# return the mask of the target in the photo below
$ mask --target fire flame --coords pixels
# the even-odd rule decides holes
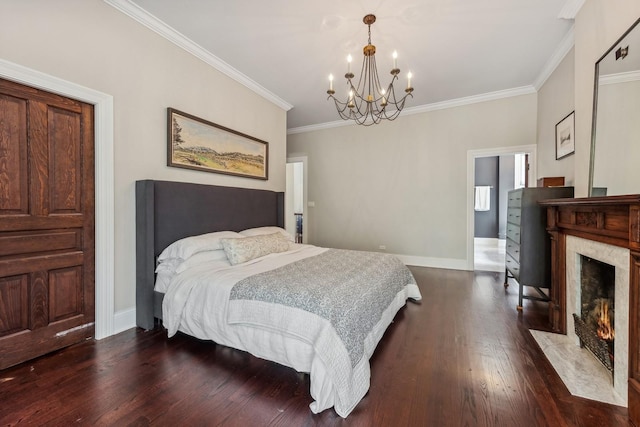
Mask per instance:
[[[599,338],[606,340],[613,340],[615,336],[615,332],[612,325],[611,325],[609,313],[609,303],[605,300],[600,300],[600,314],[598,318],[598,325],[597,334]]]

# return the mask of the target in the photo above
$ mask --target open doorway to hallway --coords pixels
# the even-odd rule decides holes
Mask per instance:
[[[473,269],[481,271],[505,272],[506,221],[508,192],[514,189],[527,186],[530,154],[520,150],[516,152],[490,153],[481,153],[473,157],[473,232],[472,237],[473,259]]]
[[[305,208],[306,168],[306,158],[290,158],[287,160],[286,171],[285,213],[285,228],[290,235],[294,236],[296,243],[306,243],[308,239],[305,232]]]

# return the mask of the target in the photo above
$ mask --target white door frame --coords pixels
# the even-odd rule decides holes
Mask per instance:
[[[467,270],[474,271],[474,236],[475,232],[474,213],[474,198],[475,176],[475,158],[518,154],[525,153],[529,153],[529,184],[537,182],[536,174],[537,168],[536,162],[537,160],[537,145],[528,145],[472,150],[467,150],[467,253]]]
[[[94,105],[95,157],[95,339],[101,339],[114,334],[115,315],[114,310],[114,170],[113,143],[113,97],[108,95],[23,66],[0,59],[0,77],[6,79]]]

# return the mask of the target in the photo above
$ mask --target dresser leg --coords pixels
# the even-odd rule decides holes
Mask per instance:
[[[509,270],[505,269],[505,275],[504,288],[507,288],[509,286],[508,279],[509,278],[508,271]]]
[[[523,309],[523,296],[524,288],[522,284],[522,283],[519,282],[519,293],[517,310],[520,311],[524,310]]]

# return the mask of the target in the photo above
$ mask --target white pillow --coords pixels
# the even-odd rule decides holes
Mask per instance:
[[[282,234],[288,241],[294,242],[294,237],[284,229],[280,227],[274,226],[263,226],[265,227],[260,227],[248,229],[244,230],[238,233],[244,236],[251,236],[266,235],[276,233],[276,232]]]
[[[176,269],[180,264],[182,260],[175,258],[170,258],[166,259],[162,260],[164,261],[160,261],[156,267],[155,271],[156,273],[165,272],[170,272],[174,273]]]
[[[194,255],[185,261],[175,258],[170,258],[165,260],[158,265],[156,269],[156,278],[154,290],[159,292],[166,293],[170,283],[174,276],[196,265],[207,263],[211,269],[217,269],[231,266],[231,265],[223,248],[218,250],[201,252]]]
[[[176,273],[174,271],[164,270],[158,272],[156,276],[155,287],[154,285],[154,290],[158,292],[165,293],[168,291],[169,284]]]
[[[276,233],[265,235],[260,235],[241,238],[227,238],[221,239],[222,245],[230,263],[234,265],[246,262],[256,258],[264,256],[273,253],[284,252],[289,249],[289,243],[281,233]]]
[[[217,250],[207,251],[198,253],[178,265],[175,271],[179,273],[186,271],[188,269],[198,265],[206,263],[209,268],[216,268],[227,267],[231,266],[225,251],[222,249]]]
[[[187,237],[179,240],[173,243],[163,250],[158,259],[161,262],[171,258],[176,258],[183,261],[200,252],[223,249],[219,239],[226,238],[235,238],[242,237],[239,233],[228,231],[221,231],[211,233]]]

